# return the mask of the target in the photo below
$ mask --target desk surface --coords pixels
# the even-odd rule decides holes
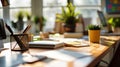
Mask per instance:
[[[27,52],[21,53],[23,54],[27,54],[29,53],[33,55],[44,55],[48,57],[48,59],[45,59],[45,60],[30,64],[22,64],[19,66],[28,67],[93,67],[106,55],[115,44],[114,43],[120,39],[120,37],[118,36],[101,36],[101,44],[94,43],[90,43],[87,41],[90,45],[91,46],[83,47],[67,47],[56,49],[52,50],[54,49],[38,49],[30,48]],[[12,54],[16,54],[20,52],[14,52],[9,50],[11,49],[2,51],[0,55],[2,56],[3,55],[7,56]],[[8,47],[9,44],[5,45]]]

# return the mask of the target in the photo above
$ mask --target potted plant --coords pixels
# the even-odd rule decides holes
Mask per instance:
[[[41,16],[42,17],[36,16],[35,15],[34,20],[35,24],[38,25],[39,25],[39,30],[42,31],[43,31],[43,26],[44,26],[46,21],[45,17]],[[37,31],[35,32],[40,32],[38,31]]]
[[[100,37],[100,31],[101,27],[99,25],[95,25],[91,24],[89,25],[88,26],[88,30],[89,40],[90,42],[99,43]]]
[[[24,11],[19,11],[16,16],[17,16],[17,23],[16,21],[18,31],[22,31],[23,29],[24,23],[23,19],[25,14],[24,15]]]
[[[112,16],[110,19],[109,17],[108,23],[111,24],[113,32],[117,33],[120,32],[120,17],[115,17],[113,18]]]
[[[72,3],[68,3],[66,7],[62,7],[62,11],[61,18],[59,18],[63,21],[61,22],[64,22],[64,30],[67,32],[75,32],[76,23],[77,21],[77,16],[80,14],[77,12],[75,12],[75,8],[76,8]]]

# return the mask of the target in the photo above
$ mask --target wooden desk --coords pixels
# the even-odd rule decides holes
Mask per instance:
[[[116,45],[118,44],[115,42],[119,41],[120,37],[120,36],[101,36],[101,44],[92,43],[88,43],[91,45],[88,47],[77,47],[79,48],[73,47],[67,47],[51,50],[53,49],[38,49],[30,48],[29,51],[30,54],[37,55],[44,55],[48,57],[49,58],[42,61],[31,64],[23,64],[22,66],[22,64],[19,66],[28,67],[95,67],[95,66],[110,50],[110,49]],[[18,52],[11,52],[10,50],[6,50],[2,52],[1,51],[1,56],[3,55],[7,55],[7,56]],[[21,53],[24,54],[28,53],[28,52],[24,52],[26,53]],[[72,54],[70,53],[73,52]],[[8,46],[7,44],[6,46]]]

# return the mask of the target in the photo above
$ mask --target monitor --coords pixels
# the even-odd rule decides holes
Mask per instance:
[[[104,28],[105,27],[107,26],[107,22],[105,17],[102,11],[97,10],[98,15],[100,19],[100,21]]]

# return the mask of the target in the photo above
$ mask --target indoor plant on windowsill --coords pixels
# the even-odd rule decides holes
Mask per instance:
[[[89,40],[90,42],[99,43],[100,37],[100,31],[101,27],[99,25],[95,25],[91,24],[89,25],[88,26],[88,30]]]
[[[16,14],[17,20],[16,25],[17,25],[16,29],[17,28],[19,32],[23,30],[24,24],[24,19],[23,21],[25,14],[25,12],[21,10],[22,11],[20,11]]]
[[[75,12],[75,7],[76,9],[75,5],[74,7],[72,3],[68,3],[66,7],[62,7],[62,12],[61,17],[62,15],[62,20],[64,23],[64,31],[67,32],[75,32],[76,23],[77,21],[77,16],[80,14],[77,12]]]
[[[120,33],[120,17],[113,17],[115,18],[111,17],[108,21],[109,24],[111,24],[113,33]]]
[[[43,27],[44,27],[46,21],[45,17],[41,16],[42,17],[36,16],[34,17],[34,21],[36,25],[37,29],[36,32],[38,32],[43,31]],[[37,27],[37,26],[38,26],[39,27]]]

